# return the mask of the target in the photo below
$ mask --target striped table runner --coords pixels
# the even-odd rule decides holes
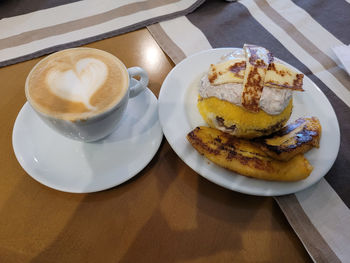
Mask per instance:
[[[148,29],[163,49],[175,63],[196,52],[215,47],[240,47],[245,43],[252,43],[267,47],[274,51],[275,56],[293,65],[314,81],[327,96],[335,110],[339,121],[341,133],[341,145],[338,157],[334,165],[327,175],[317,185],[296,194],[275,198],[313,259],[317,262],[350,262],[350,190],[350,91],[350,78],[341,67],[331,48],[338,45],[350,43],[350,0],[319,1],[315,0],[304,1],[300,0],[246,0],[230,3],[220,0],[211,0],[200,6],[205,0],[86,0],[82,1],[72,0],[50,1],[46,0],[24,1],[0,1],[0,67],[26,60],[62,49],[81,45],[137,29],[149,25]],[[195,12],[189,13],[199,7]]]
[[[137,29],[167,19],[187,14],[199,6],[205,0],[120,0],[116,1],[110,0],[86,0],[82,1],[72,0],[61,0],[57,1],[41,0],[33,1],[29,0],[21,1],[0,1],[0,67],[26,60],[66,48],[78,46]]]
[[[306,1],[298,0],[243,0],[230,3],[220,0],[208,1],[191,14],[149,26],[149,30],[159,44],[176,64],[186,57],[202,50],[221,47],[242,47],[244,43],[257,44],[268,48],[273,51],[274,55],[296,67],[311,79],[325,93],[335,110],[339,121],[341,134],[341,144],[340,151],[335,163],[324,179],[310,188],[295,194],[275,198],[290,223],[314,261],[319,262],[350,262],[350,107],[350,78],[344,70],[339,66],[339,62],[331,48],[337,46],[350,43],[350,6],[349,1],[343,0],[323,1],[313,0]]]

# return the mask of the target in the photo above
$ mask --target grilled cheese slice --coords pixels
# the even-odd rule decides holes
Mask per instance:
[[[211,65],[209,69],[208,76],[209,82],[213,85],[219,85],[229,83],[243,83],[244,73],[246,68],[246,64],[245,60],[241,59],[234,59],[215,64],[216,65],[212,64]]]
[[[274,63],[276,62],[269,64],[268,69],[265,76],[264,85],[269,87],[276,88],[286,88],[294,90],[303,91],[304,91],[302,87],[303,83],[303,74],[299,74],[285,65],[284,65],[280,63]]]
[[[255,112],[259,112],[259,103],[263,89],[264,85],[265,75],[269,64],[272,59],[271,53],[266,49],[262,47],[251,45],[244,45],[243,49],[245,53],[246,59],[246,67],[244,75],[243,84],[242,102],[242,106],[249,111]]]
[[[303,83],[303,79],[304,75],[296,72],[285,65],[281,63],[277,62],[272,62],[268,67],[265,76],[264,82],[264,86],[275,88],[285,88],[300,91],[304,91],[302,87]],[[215,86],[218,85],[230,83],[235,83],[242,84],[246,67],[246,63],[244,59],[234,59],[215,64],[211,64],[208,74],[208,78],[211,84]]]

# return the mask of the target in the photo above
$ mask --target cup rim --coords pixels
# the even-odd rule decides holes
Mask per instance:
[[[128,72],[127,68],[123,62],[119,58],[113,54],[103,50],[95,48],[85,47],[74,47],[60,50],[52,53],[43,58],[35,64],[28,74],[26,78],[25,85],[25,95],[28,102],[33,109],[37,112],[48,118],[52,118],[52,119],[72,122],[76,123],[77,122],[83,122],[92,121],[100,118],[110,113],[116,109],[125,98],[125,96],[129,96],[130,86],[130,76]],[[76,50],[77,49],[85,49],[96,50],[100,52],[106,53],[112,56],[119,62],[126,74],[127,78],[126,84],[127,88],[124,94],[117,103],[105,111],[103,111],[95,115],[90,116],[83,118],[79,118],[72,120],[57,117],[57,116],[50,115],[46,113],[41,111],[41,110],[34,106],[34,103],[32,103],[29,95],[28,86],[29,79],[31,75],[40,64],[47,60],[54,55],[60,52],[72,50]]]

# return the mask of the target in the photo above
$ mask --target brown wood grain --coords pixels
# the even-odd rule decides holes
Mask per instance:
[[[0,181],[0,262],[182,262],[186,263],[211,262],[311,262],[310,258],[273,199],[240,194],[220,187],[204,179],[194,172],[179,159],[164,138],[158,153],[145,169],[132,179],[121,185],[102,192],[87,194],[71,194],[54,190],[40,184],[25,173],[14,156],[11,139],[13,126],[16,116],[25,102],[24,84],[27,74],[39,59],[32,60],[0,69],[1,89],[0,108],[1,112],[0,161],[1,172]],[[163,80],[174,65],[162,51],[145,28],[137,31],[94,43],[87,46],[105,50],[119,57],[128,67],[140,66],[148,71],[150,78],[149,87],[157,96]]]

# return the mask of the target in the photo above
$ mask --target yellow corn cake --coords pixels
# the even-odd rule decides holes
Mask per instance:
[[[293,105],[292,98],[286,108],[278,115],[271,115],[260,109],[258,112],[250,112],[241,107],[224,100],[221,100],[215,97],[203,98],[199,96],[198,103],[198,108],[200,113],[209,126],[220,130],[241,138],[254,138],[268,135],[281,129],[287,122],[291,116]]]

